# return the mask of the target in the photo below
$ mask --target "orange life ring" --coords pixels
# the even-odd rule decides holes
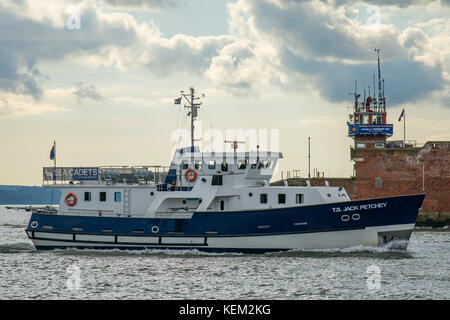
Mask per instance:
[[[185,175],[185,179],[189,182],[194,182],[197,178],[198,176],[197,171],[191,168],[190,168],[186,170]]]
[[[66,195],[65,199],[65,203],[69,206],[75,206],[77,202],[77,198],[75,194],[74,193],[70,193]]]

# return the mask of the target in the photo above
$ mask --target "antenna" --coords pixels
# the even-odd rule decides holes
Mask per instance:
[[[230,141],[226,140],[223,142],[227,143],[231,143],[235,154],[236,152],[236,151],[238,147],[238,143],[245,144],[245,141],[236,141],[238,140]]]
[[[194,101],[199,99],[201,98],[195,97],[195,91],[193,87],[190,87],[190,97],[185,94],[184,95],[184,91],[179,91],[181,92],[181,96],[184,97],[188,103],[189,104],[184,106],[184,107],[190,109],[187,114],[187,115],[191,117],[191,150],[193,153],[194,147],[194,121],[197,117],[198,113],[197,109],[199,109],[202,103],[194,103]],[[205,97],[204,93],[202,96]],[[179,101],[176,103],[179,104]],[[181,97],[179,98],[181,101]]]
[[[381,106],[380,104],[382,99],[381,82],[381,78],[380,61],[380,54],[379,54],[381,49],[377,48],[379,49],[373,49],[377,52],[378,58],[378,104],[380,108]]]

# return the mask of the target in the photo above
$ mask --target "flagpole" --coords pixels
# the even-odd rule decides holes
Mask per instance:
[[[406,121],[406,111],[405,111],[403,116],[404,124],[404,147],[406,147],[406,123],[405,125]]]
[[[54,177],[53,181],[55,185],[56,183],[56,142],[54,139],[54,144],[53,148],[54,152],[54,156],[53,160],[54,162],[53,175]]]

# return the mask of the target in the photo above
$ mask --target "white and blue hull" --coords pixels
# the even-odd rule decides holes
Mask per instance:
[[[342,248],[356,246],[379,246],[393,240],[401,240],[408,241],[424,198],[422,194],[417,195],[376,199],[329,204],[258,211],[203,213],[196,213],[189,219],[171,219],[73,216],[41,214],[33,213],[26,231],[36,248],[44,250],[65,248],[96,249],[192,249],[222,252],[260,252],[281,251],[295,249],[315,249]]]

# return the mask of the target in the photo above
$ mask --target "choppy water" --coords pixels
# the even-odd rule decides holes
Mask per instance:
[[[357,247],[348,249],[305,251],[295,251],[258,255],[232,254],[210,254],[188,251],[97,251],[65,250],[37,252],[24,232],[30,213],[10,210],[0,206],[0,299],[450,299],[450,231],[422,231],[413,233],[407,252],[378,248]]]

